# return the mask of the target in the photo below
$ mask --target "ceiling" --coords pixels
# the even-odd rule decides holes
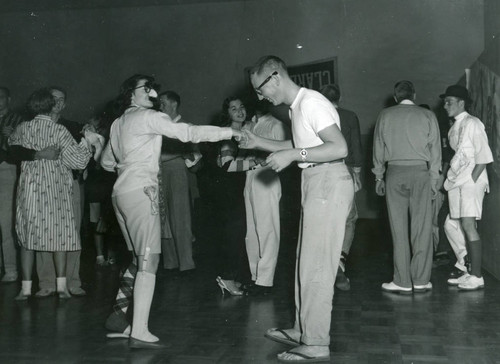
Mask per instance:
[[[76,9],[105,8],[138,7],[167,5],[182,5],[202,3],[233,2],[242,0],[0,0],[0,13],[34,11],[63,10]]]

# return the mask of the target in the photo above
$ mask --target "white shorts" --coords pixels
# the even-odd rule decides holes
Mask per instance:
[[[449,205],[450,217],[454,219],[458,219],[462,217],[474,217],[478,220],[480,220],[482,215],[482,205],[485,193],[489,183],[480,177],[475,184],[472,180],[468,181],[463,185],[448,191]]]
[[[149,247],[149,254],[161,254],[161,229],[160,216],[157,209],[154,205],[154,203],[158,204],[157,193],[153,202],[142,188],[133,191],[113,196],[112,201],[113,205],[120,228],[127,244],[129,250],[134,251],[137,256],[145,255]],[[155,186],[157,192],[159,187]]]

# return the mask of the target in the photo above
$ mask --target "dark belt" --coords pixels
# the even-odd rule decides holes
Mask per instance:
[[[312,168],[318,166],[327,165],[342,164],[344,163],[344,159],[336,159],[338,160],[330,161],[331,162],[315,163],[311,164],[305,168]]]

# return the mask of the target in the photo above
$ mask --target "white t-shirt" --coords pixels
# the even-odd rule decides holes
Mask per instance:
[[[296,148],[306,148],[315,147],[324,143],[319,136],[319,132],[328,127],[336,124],[340,128],[340,121],[338,113],[332,103],[317,91],[301,88],[295,99],[290,107],[290,116],[292,123],[293,142]],[[298,163],[299,168],[305,168],[311,163]]]

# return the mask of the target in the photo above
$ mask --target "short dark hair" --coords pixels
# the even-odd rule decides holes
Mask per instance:
[[[394,95],[398,103],[406,99],[413,100],[414,98],[415,93],[415,89],[413,83],[409,81],[405,80],[396,83],[394,87]]]
[[[181,99],[179,95],[175,92],[170,90],[166,91],[165,91],[159,94],[158,98],[160,98],[163,96],[165,96],[168,100],[173,101],[177,103],[177,107],[179,108],[181,104]]]
[[[137,85],[140,80],[146,80],[146,83],[150,84],[152,88],[156,88],[160,86],[154,84],[154,77],[141,74],[136,74],[126,79],[122,84],[121,83],[119,94],[116,100],[116,112],[120,117],[126,109],[131,105],[131,97],[133,92]]]
[[[9,98],[11,94],[10,95],[10,91],[9,88],[8,88],[4,86],[0,86],[0,91],[3,91],[5,94],[7,98]]]
[[[255,74],[261,74],[265,68],[269,68],[273,70],[281,70],[284,74],[288,74],[286,65],[284,61],[280,58],[276,56],[272,55],[267,55],[269,56],[264,56],[259,59],[250,70],[250,75]]]
[[[322,95],[326,97],[330,102],[337,103],[339,102],[341,95],[340,89],[338,85],[336,84],[331,84],[324,86],[320,91]]]
[[[42,88],[35,91],[29,96],[27,104],[29,110],[35,115],[41,114],[45,115],[49,115],[56,103],[54,98],[51,92],[51,88]]]
[[[49,87],[52,93],[52,91],[59,91],[62,93],[63,93],[65,99],[67,98],[67,94],[66,90],[61,87],[57,86],[51,86]]]

